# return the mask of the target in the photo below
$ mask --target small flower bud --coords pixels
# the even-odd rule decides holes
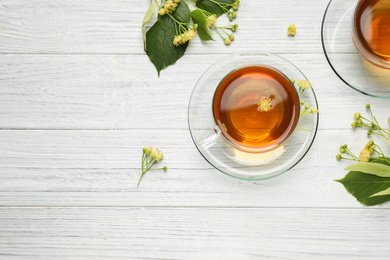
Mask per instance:
[[[293,83],[291,84],[295,84],[295,79],[291,78],[293,79],[291,79],[289,80]]]
[[[288,35],[294,36],[296,33],[296,28],[295,24],[291,24],[290,26],[289,24],[287,31],[288,31]]]
[[[303,101],[302,99],[300,102],[301,105],[304,105],[305,103],[304,99]]]
[[[234,28],[233,26],[231,29],[232,32],[235,32],[236,30],[235,26]]]
[[[167,166],[165,166],[163,167],[164,171],[167,171]]]
[[[163,8],[159,9],[158,14],[160,15],[164,15],[165,14],[165,10],[166,9]]]
[[[346,143],[345,145],[342,146],[342,148],[347,148],[348,147]]]
[[[232,42],[234,39],[234,35],[232,33],[230,36],[229,34],[229,38]]]
[[[338,154],[337,153],[336,158],[338,161],[342,158],[340,154]]]
[[[232,21],[233,19],[233,17],[231,16],[229,16],[229,21]]]
[[[368,104],[367,103],[366,108],[370,108],[370,104]]]
[[[311,111],[312,114],[316,114],[320,111],[316,108],[313,108]]]
[[[237,11],[238,10],[238,6],[237,5],[233,5],[233,10]]]
[[[239,24],[234,24],[234,26],[237,30],[238,25]]]
[[[308,103],[306,106],[305,104],[305,109],[309,109],[310,107],[310,105]]]
[[[235,18],[237,15],[236,11],[235,13],[234,11],[232,14],[232,18],[233,16]]]
[[[357,119],[356,122],[358,125],[362,124],[362,120],[361,119]]]
[[[228,45],[232,42],[231,41],[229,38],[226,38],[224,41],[225,44]]]
[[[195,31],[198,27],[198,24],[194,24],[193,28]]]
[[[356,119],[359,119],[361,115],[360,113],[355,113],[354,116]]]
[[[356,122],[354,122],[350,125],[354,128],[356,128]]]
[[[343,154],[345,153],[345,149],[344,148],[340,148],[339,151],[342,155]]]
[[[372,134],[372,130],[370,128],[367,132],[367,135],[371,135]]]

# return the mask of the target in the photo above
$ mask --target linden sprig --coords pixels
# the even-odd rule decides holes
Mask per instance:
[[[305,102],[301,97],[305,91],[311,88],[312,88],[312,86],[310,82],[308,80],[304,79],[298,82],[298,87],[299,87],[298,91],[298,95],[300,99],[300,117],[302,117],[308,114],[316,114],[320,111],[319,110],[318,108],[311,108],[310,105]],[[292,84],[294,85],[295,83],[295,79],[291,79]]]
[[[216,25],[218,17],[224,14],[228,17],[229,21],[233,21],[237,16],[237,12],[240,1],[236,0],[150,0],[151,4],[144,18],[142,25],[142,31],[144,36],[145,50],[149,58],[156,68],[158,72],[173,64],[184,55],[189,42],[197,35],[204,41],[214,40],[210,29],[215,29],[226,45],[230,45],[235,38],[233,33],[238,29],[238,24],[224,25]],[[150,29],[146,32],[144,28],[151,18],[156,8],[158,9],[158,19]],[[190,9],[188,4],[194,6]]]
[[[359,128],[359,127],[368,129],[367,134],[368,135],[375,135],[380,136],[388,140],[388,135],[389,137],[388,131],[384,130],[379,124],[377,120],[373,114],[369,103],[366,106],[370,113],[371,119],[368,119],[362,116],[361,113],[355,113],[354,115],[355,121],[350,125],[354,128]]]
[[[363,148],[360,152],[359,156],[357,156],[345,145],[340,146],[339,152],[336,156],[336,160],[349,160],[358,162],[349,166],[344,169],[350,172],[342,179],[337,181],[343,184],[346,189],[361,203],[365,205],[370,206],[381,204],[390,200],[390,158],[386,156],[384,152],[380,146],[371,139]],[[369,104],[367,104],[366,107],[370,113],[371,119],[366,118],[359,113],[355,113],[354,116],[355,121],[350,125],[354,128],[359,128],[359,127],[368,129],[367,135],[372,136],[379,136],[386,139],[390,145],[390,136],[388,132],[382,128],[373,113]],[[390,126],[390,117],[389,119],[389,128]],[[377,156],[372,155],[377,154]]]
[[[138,187],[145,173],[149,171],[153,171],[162,170],[167,171],[167,166],[165,166],[161,168],[155,169],[151,169],[153,166],[164,158],[163,153],[157,148],[148,147],[144,147],[143,149],[143,153],[141,162],[142,166],[142,173],[138,182],[137,187]]]

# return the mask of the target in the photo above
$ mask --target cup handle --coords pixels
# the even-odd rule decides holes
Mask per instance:
[[[211,147],[215,144],[217,140],[220,136],[221,132],[220,128],[217,126],[216,126],[212,129],[208,130],[200,135],[196,140],[197,144],[207,149]]]

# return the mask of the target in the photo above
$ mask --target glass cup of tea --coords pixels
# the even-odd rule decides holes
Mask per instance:
[[[390,69],[390,0],[359,0],[356,5],[351,21],[351,31],[354,44],[362,57],[370,63],[381,68]]]
[[[201,76],[194,89],[190,99],[188,115],[189,127],[195,145],[206,160],[216,168],[226,174],[243,179],[260,180],[278,175],[291,168],[303,158],[314,139],[318,123],[318,115],[311,115],[301,121],[300,116],[300,100],[296,88],[291,80],[293,78],[297,80],[306,79],[302,72],[289,62],[279,56],[267,53],[248,52],[244,53],[233,54],[215,63]],[[314,93],[311,88],[304,100],[311,102],[313,106],[317,105]],[[298,124],[306,131],[296,131]]]

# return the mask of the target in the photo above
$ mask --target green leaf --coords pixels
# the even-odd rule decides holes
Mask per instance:
[[[371,197],[375,196],[379,196],[390,195],[390,188],[387,189],[382,191],[381,191],[372,195],[371,196]]]
[[[200,38],[204,41],[213,40],[211,33],[208,26],[207,19],[203,12],[198,9],[192,11],[191,14],[192,19],[194,23],[198,24],[198,26],[197,31]]]
[[[173,64],[184,55],[185,52],[188,45],[188,43],[181,45],[177,47],[173,45],[173,41],[177,31],[178,27],[174,20],[168,15],[159,16],[156,23],[147,31],[146,36],[146,52],[149,58],[156,68],[158,75],[160,75],[160,71]],[[187,4],[182,0],[178,5],[175,12],[171,14],[178,22],[185,23],[189,23],[190,19],[190,10]]]
[[[364,173],[359,171],[351,171],[342,179],[337,181],[343,184],[347,191],[353,195],[358,201],[364,205],[368,206],[372,206],[384,203],[385,202],[390,201],[390,195],[378,196],[371,196],[377,193],[386,189],[390,188],[390,177],[380,177],[375,175],[369,174]],[[384,160],[378,160],[378,162],[388,165]]]
[[[359,171],[365,173],[371,174],[382,177],[390,177],[390,166],[385,165],[380,163],[366,162],[360,162],[349,166],[344,170],[353,171]]]
[[[222,8],[222,6],[225,4],[233,4],[234,2],[234,0],[199,0],[196,2],[196,6],[201,9],[205,10],[212,14],[216,14],[218,17],[225,13],[227,11]],[[229,10],[232,8],[230,7],[225,7],[225,9]]]
[[[145,26],[150,20],[154,12],[154,11],[157,7],[156,5],[152,4],[152,0],[151,0],[149,8],[144,17],[142,24],[142,31],[144,42],[144,47],[146,51],[146,32],[144,28]]]
[[[165,30],[160,23],[161,22],[156,22],[148,31],[146,35],[147,37],[147,47],[146,51],[149,58],[156,68],[159,77],[160,71],[173,64],[184,55],[186,49],[189,43],[176,47],[174,44],[173,46],[174,32]]]

